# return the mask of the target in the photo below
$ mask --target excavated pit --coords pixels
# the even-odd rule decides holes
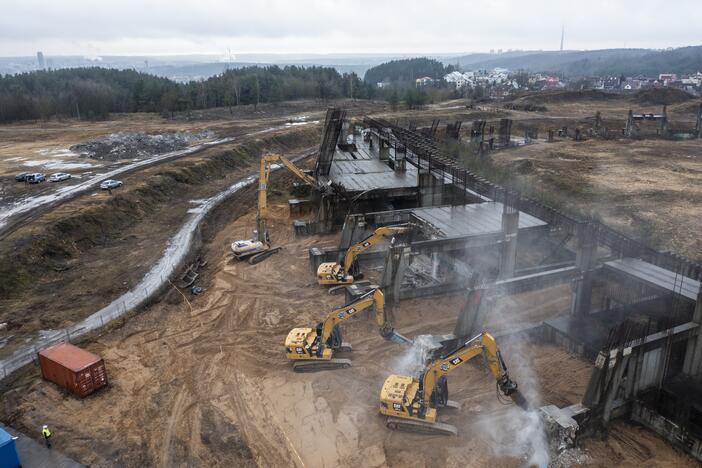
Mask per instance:
[[[231,240],[249,236],[255,217],[251,212],[219,231],[203,249],[210,262],[206,271],[206,295],[191,299],[191,308],[174,293],[123,325],[89,343],[86,348],[105,357],[112,382],[109,388],[79,403],[40,379],[35,368],[27,368],[4,396],[3,420],[29,432],[40,419],[57,429],[56,448],[79,461],[95,466],[192,464],[253,466],[482,466],[519,467],[529,461],[535,452],[531,439],[518,438],[523,428],[515,423],[514,408],[497,401],[494,381],[480,361],[466,365],[449,376],[450,399],[460,402],[462,410],[440,415],[440,419],[459,428],[457,438],[431,437],[388,431],[377,411],[380,388],[387,374],[410,371],[402,359],[407,348],[382,340],[372,319],[361,316],[344,325],[345,338],[353,345],[351,369],[296,375],[284,357],[283,342],[290,328],[310,325],[343,301],[343,296],[329,296],[318,286],[308,267],[307,250],[311,245],[333,246],[336,236],[313,236],[294,240],[286,206],[275,205],[271,230],[275,243],[284,249],[257,266],[231,261],[228,250]],[[538,388],[541,403],[563,406],[580,401],[590,375],[592,364],[553,345],[518,339],[505,339],[500,342],[513,379]],[[610,466],[612,460],[664,461],[685,464],[690,460],[648,432],[622,423],[614,424],[618,435],[610,441],[586,441],[582,449],[596,466]],[[464,297],[456,295],[404,301],[394,309],[396,330],[409,337],[450,334]],[[558,313],[562,304],[543,295],[561,296],[557,290],[513,297],[518,310],[510,324],[531,322]],[[506,323],[489,323],[490,331],[500,332]],[[219,443],[224,429],[229,444]],[[101,433],[100,442],[95,443],[94,433]]]

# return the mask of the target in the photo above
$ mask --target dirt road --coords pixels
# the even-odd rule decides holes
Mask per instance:
[[[283,339],[291,327],[311,325],[344,299],[323,293],[308,268],[307,247],[335,243],[334,237],[292,238],[286,207],[274,206],[271,233],[283,251],[256,266],[229,261],[227,254],[229,240],[247,236],[255,219],[252,212],[219,232],[205,252],[210,261],[207,293],[187,305],[176,292],[119,328],[103,335],[87,347],[106,358],[111,387],[83,401],[75,400],[37,377],[37,369],[28,369],[4,396],[3,421],[28,430],[42,420],[56,428],[56,447],[80,461],[95,466],[289,466],[308,467],[343,466],[523,466],[534,448],[529,428],[533,420],[515,413],[516,407],[502,405],[495,397],[495,384],[482,364],[467,365],[451,375],[449,385],[452,398],[462,403],[462,411],[441,414],[441,419],[459,428],[457,438],[429,437],[387,431],[377,410],[379,388],[387,374],[404,371],[404,347],[380,339],[373,321],[361,315],[344,327],[345,338],[354,345],[352,369],[311,374],[294,374],[284,356]],[[553,346],[509,341],[502,348],[513,376],[537,403],[573,404],[582,395],[591,371],[590,364]],[[612,459],[636,459],[655,467],[657,459],[688,466],[690,460],[645,431],[622,425],[615,440],[586,445],[585,452],[595,466],[609,466]],[[450,296],[404,302],[394,310],[396,329],[407,335],[449,333],[462,297]],[[496,331],[507,322],[527,321],[553,314],[557,306],[545,314],[537,296],[515,301],[520,313],[511,319],[509,307],[503,308],[503,320],[492,325]]]

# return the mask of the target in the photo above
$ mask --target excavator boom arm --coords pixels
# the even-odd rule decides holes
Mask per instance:
[[[303,181],[309,185],[316,186],[316,180],[311,176],[306,173],[293,164],[290,160],[281,155],[270,155],[264,156],[268,163],[274,162],[278,162],[287,168],[291,172]]]
[[[488,333],[482,333],[464,343],[460,347],[444,358],[436,360],[427,367],[422,378],[423,397],[425,401],[429,399],[439,378],[448,374],[455,369],[479,355],[484,354],[489,368],[504,394],[508,394],[517,389],[516,385],[510,379],[504,362],[494,337]]]
[[[277,162],[281,164],[306,183],[316,187],[316,180],[308,175],[297,167],[289,160],[281,155],[273,154],[263,156],[260,161],[259,187],[258,196],[257,226],[258,240],[264,243],[268,241],[266,233],[266,221],[268,213],[267,198],[267,193],[271,170],[271,164]]]
[[[356,244],[350,247],[345,254],[343,266],[347,271],[350,269],[356,256],[373,246],[381,239],[388,236],[406,233],[410,230],[410,226],[384,226],[376,229],[373,234]]]
[[[384,295],[380,289],[377,288],[370,291],[351,303],[334,310],[324,319],[322,327],[321,341],[326,342],[335,326],[359,312],[364,310],[371,306],[375,305],[376,320],[380,328],[383,329],[388,328],[384,304],[385,304]]]

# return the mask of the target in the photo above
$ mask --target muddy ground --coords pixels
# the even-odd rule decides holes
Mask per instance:
[[[377,411],[379,390],[386,375],[406,371],[406,347],[381,340],[371,319],[361,316],[344,325],[345,339],[354,344],[351,369],[310,374],[294,374],[284,356],[283,341],[290,327],[311,325],[344,299],[328,295],[317,285],[309,269],[307,249],[313,245],[334,245],[335,236],[294,239],[285,205],[275,205],[271,229],[275,243],[284,247],[282,252],[255,266],[232,261],[227,253],[232,239],[248,237],[254,218],[252,211],[232,223],[221,224],[228,216],[216,213],[204,231],[208,242],[203,251],[209,262],[205,294],[186,303],[177,292],[170,292],[162,301],[86,344],[87,348],[105,357],[111,382],[109,388],[80,401],[39,378],[36,366],[25,369],[3,396],[2,420],[31,434],[43,422],[55,427],[55,448],[91,466],[389,466],[522,467],[539,446],[533,419],[497,400],[494,381],[481,363],[469,364],[449,376],[450,397],[463,405],[460,411],[443,413],[440,419],[458,427],[460,434],[455,438],[421,436],[388,431]],[[509,369],[533,404],[551,403],[561,405],[578,402],[590,377],[591,364],[554,346],[519,340],[504,340],[502,345]],[[589,466],[695,466],[689,458],[645,430],[617,422],[608,441],[587,440],[578,459]],[[449,333],[464,299],[458,295],[401,302],[394,310],[395,327],[406,336]],[[557,290],[513,298],[490,323],[491,331],[556,315],[563,308],[563,293]]]
[[[537,189],[546,201],[603,221],[607,225],[661,250],[670,250],[702,262],[702,140],[669,141],[658,139],[636,141],[591,139],[583,142],[568,140],[552,143],[541,142],[532,145],[495,153],[492,159],[499,165],[517,174],[522,183]]]

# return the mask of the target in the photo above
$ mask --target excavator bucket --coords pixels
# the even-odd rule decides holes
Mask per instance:
[[[384,338],[395,343],[402,344],[406,344],[411,346],[413,343],[413,341],[393,330],[393,331],[386,336]]]
[[[522,393],[518,390],[517,390],[510,394],[510,397],[514,403],[525,411],[529,411],[530,407],[529,403],[528,402]]]

